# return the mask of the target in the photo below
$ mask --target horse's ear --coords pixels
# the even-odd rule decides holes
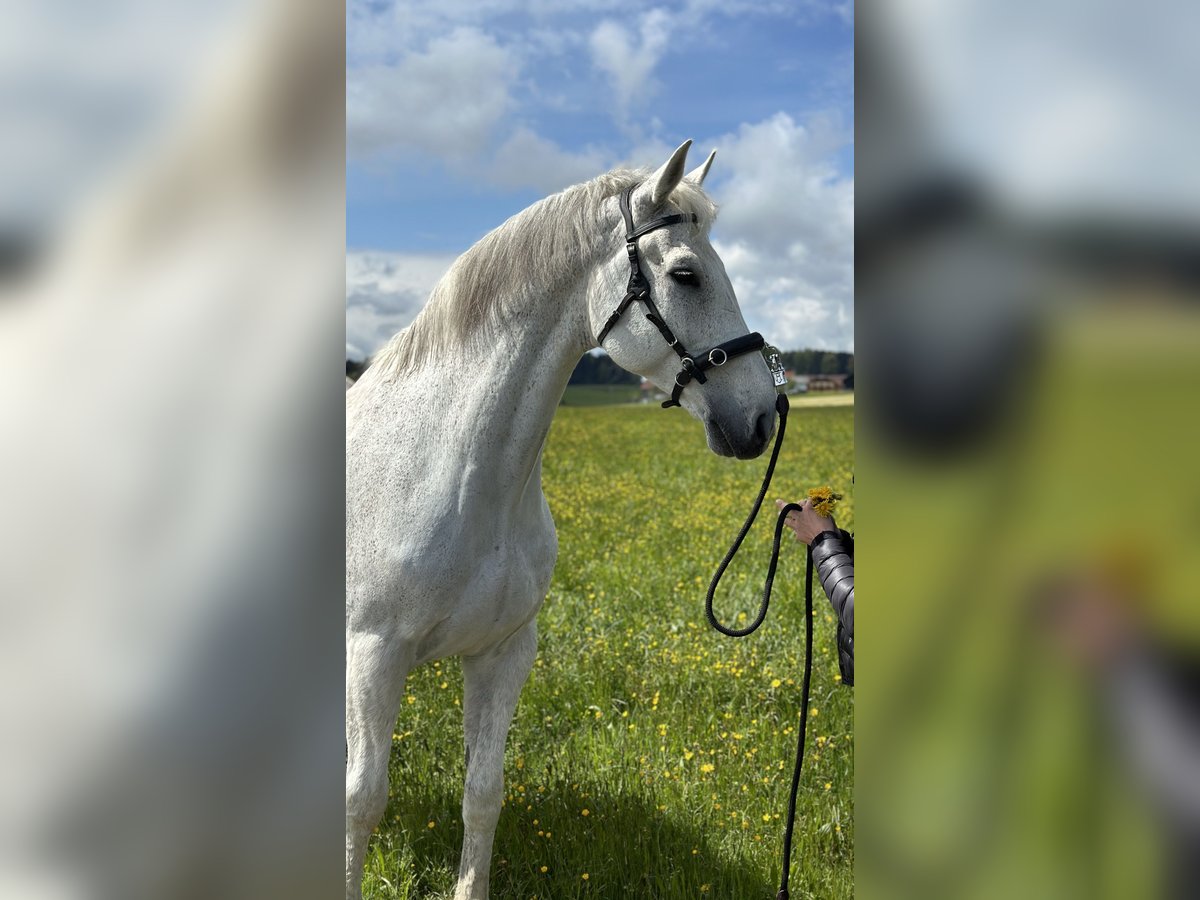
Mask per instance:
[[[714,160],[717,151],[714,149],[708,156],[704,163],[699,166],[686,176],[686,180],[695,184],[698,186],[702,184]]]
[[[687,153],[693,141],[688,139],[676,149],[670,158],[649,180],[652,186],[651,200],[653,207],[662,204],[684,177]]]

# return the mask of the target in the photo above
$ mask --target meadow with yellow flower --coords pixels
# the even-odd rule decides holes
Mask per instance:
[[[653,406],[561,407],[543,457],[545,488],[558,530],[560,551],[551,591],[539,617],[540,653],[512,724],[505,769],[506,799],[495,840],[491,894],[498,899],[569,900],[573,898],[766,898],[774,896],[799,715],[804,640],[803,547],[790,546],[782,555],[770,615],[759,633],[740,641],[717,635],[704,622],[703,601],[709,578],[738,529],[761,482],[765,459],[739,463],[709,453],[699,423],[678,411],[664,412]],[[390,803],[368,856],[363,891],[369,898],[449,898],[452,894],[462,833],[459,810],[464,771],[459,664],[449,659],[412,672],[392,743]],[[813,689],[795,840],[792,895],[828,898],[853,896],[853,693],[839,683],[834,622],[818,586],[816,590]],[[840,526],[853,530],[853,409],[833,407],[794,409],[771,496],[795,501],[816,484],[842,495],[835,512]],[[769,551],[772,517],[768,508],[723,584],[717,610],[727,622],[754,614]]]

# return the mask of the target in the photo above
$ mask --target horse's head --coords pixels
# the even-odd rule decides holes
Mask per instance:
[[[682,221],[656,228],[637,239],[638,263],[662,322],[687,350],[698,355],[749,332],[727,274],[707,235],[715,209],[701,188],[716,151],[692,173],[684,175],[690,140],[681,145],[661,168],[643,180],[630,196],[630,210],[635,229],[660,218],[682,213]],[[758,351],[734,355],[705,372],[706,383],[690,380],[679,396],[679,403],[704,424],[709,447],[714,453],[748,460],[764,451],[774,430],[776,393],[767,364]],[[669,394],[675,386],[682,360],[658,326],[648,318],[645,302],[633,302],[603,337],[603,346],[619,366],[643,376]],[[625,222],[620,217],[618,251],[603,263],[588,289],[588,310],[593,335],[600,337],[629,281],[631,268],[625,241]]]

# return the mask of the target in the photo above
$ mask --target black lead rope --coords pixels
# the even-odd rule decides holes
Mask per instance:
[[[776,521],[772,550],[759,609],[755,619],[744,629],[730,628],[718,620],[713,609],[714,597],[722,577],[738,551],[756,519],[769,488],[785,435],[789,405],[786,395],[777,396],[776,408],[779,415],[779,425],[773,449],[759,493],[741,530],[719,566],[709,586],[705,603],[705,613],[709,624],[717,631],[729,637],[742,638],[754,633],[764,621],[768,610],[780,552],[782,536],[786,518],[791,511],[801,509],[799,504],[789,503],[781,509]],[[802,712],[785,829],[780,887],[776,900],[789,900],[790,863],[798,794],[805,746],[811,681],[813,629],[812,572],[812,551],[810,546],[807,552],[805,575],[805,665],[802,686]]]

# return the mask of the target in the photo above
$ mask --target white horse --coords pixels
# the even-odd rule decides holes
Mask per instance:
[[[454,263],[415,322],[390,342],[347,395],[347,897],[358,898],[367,843],[386,806],[391,742],[408,671],[422,663],[453,655],[462,657],[467,768],[462,808],[465,831],[455,900],[487,899],[492,843],[502,803],[504,746],[515,707],[536,655],[536,616],[548,591],[557,552],[555,529],[541,486],[542,449],[558,404],[577,359],[597,344],[597,335],[623,295],[630,271],[617,197],[636,182],[630,201],[635,222],[680,211],[688,218],[640,238],[641,265],[660,313],[687,347],[709,347],[748,331],[727,275],[707,236],[716,209],[700,186],[714,156],[684,178],[688,140],[654,173],[617,170],[539,201],[490,233]],[[709,447],[721,455],[750,458],[762,453],[773,431],[776,392],[762,354],[751,352],[709,372],[706,384],[692,383],[682,394],[682,406],[704,423]],[[604,339],[613,361],[670,391],[679,367],[679,358],[635,305]]]

